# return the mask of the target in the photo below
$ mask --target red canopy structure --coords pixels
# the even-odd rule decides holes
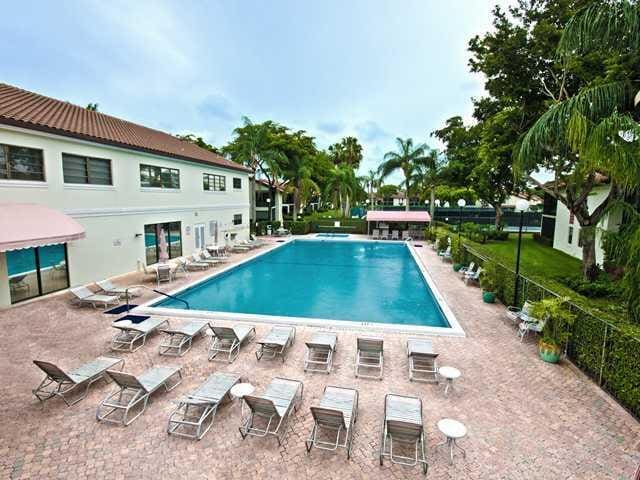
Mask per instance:
[[[80,224],[70,217],[56,210],[37,204],[0,203],[0,252],[11,250],[64,243],[85,237],[85,230]]]
[[[431,221],[431,218],[428,212],[424,211],[367,211],[367,221],[397,222],[418,223],[427,223]]]

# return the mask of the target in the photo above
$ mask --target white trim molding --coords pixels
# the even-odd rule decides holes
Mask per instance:
[[[28,188],[48,188],[48,183],[45,181],[30,181],[20,180],[0,179],[0,187]]]
[[[88,184],[64,183],[62,187],[66,190],[86,190],[109,191],[115,191],[116,187],[113,185]]]
[[[180,206],[144,207],[101,208],[81,209],[65,209],[64,213],[74,218],[133,215],[167,213],[175,213],[199,211],[217,211],[230,209],[249,208],[249,203],[242,203],[240,204],[204,205]]]

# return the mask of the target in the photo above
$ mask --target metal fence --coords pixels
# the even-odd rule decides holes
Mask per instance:
[[[640,419],[640,337],[620,326],[601,318],[571,301],[569,306],[577,316],[572,328],[571,335],[565,350],[566,357],[613,397],[636,418]],[[473,260],[480,265],[488,261],[494,264],[500,278],[498,283],[502,285],[498,296],[505,304],[513,301],[515,282],[515,271],[509,267],[488,257],[465,245],[463,255],[465,264]],[[526,301],[536,301],[549,297],[559,297],[560,295],[528,277],[519,275],[517,280],[520,286],[516,306],[520,307]]]

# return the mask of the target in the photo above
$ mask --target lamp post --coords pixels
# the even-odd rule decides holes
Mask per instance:
[[[457,203],[459,207],[459,213],[458,234],[458,241],[460,241],[461,231],[462,215],[463,209],[466,204],[465,200],[461,198],[462,199],[459,199]]]
[[[268,208],[268,221],[270,222],[272,221],[271,216],[271,208],[270,206],[271,202],[271,198],[267,198],[266,200]]]
[[[516,261],[514,294],[513,305],[517,307],[517,302],[519,290],[519,273],[521,250],[521,243],[523,223],[524,212],[529,208],[529,202],[524,199],[518,199],[516,202],[516,206],[515,210],[520,212],[519,227],[518,233],[517,252]]]

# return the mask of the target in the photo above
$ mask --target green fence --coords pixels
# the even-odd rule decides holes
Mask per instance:
[[[640,418],[640,337],[629,327],[622,325],[616,325],[595,315],[572,302],[570,307],[577,315],[565,352],[568,359],[591,378],[637,418]],[[463,257],[465,264],[472,261],[480,265],[490,261],[495,265],[499,275],[497,296],[504,304],[509,305],[513,302],[515,282],[515,271],[499,262],[485,256],[465,245]],[[519,274],[518,279],[520,287],[516,306],[520,306],[526,301],[537,301],[546,297],[559,295],[531,279]]]

